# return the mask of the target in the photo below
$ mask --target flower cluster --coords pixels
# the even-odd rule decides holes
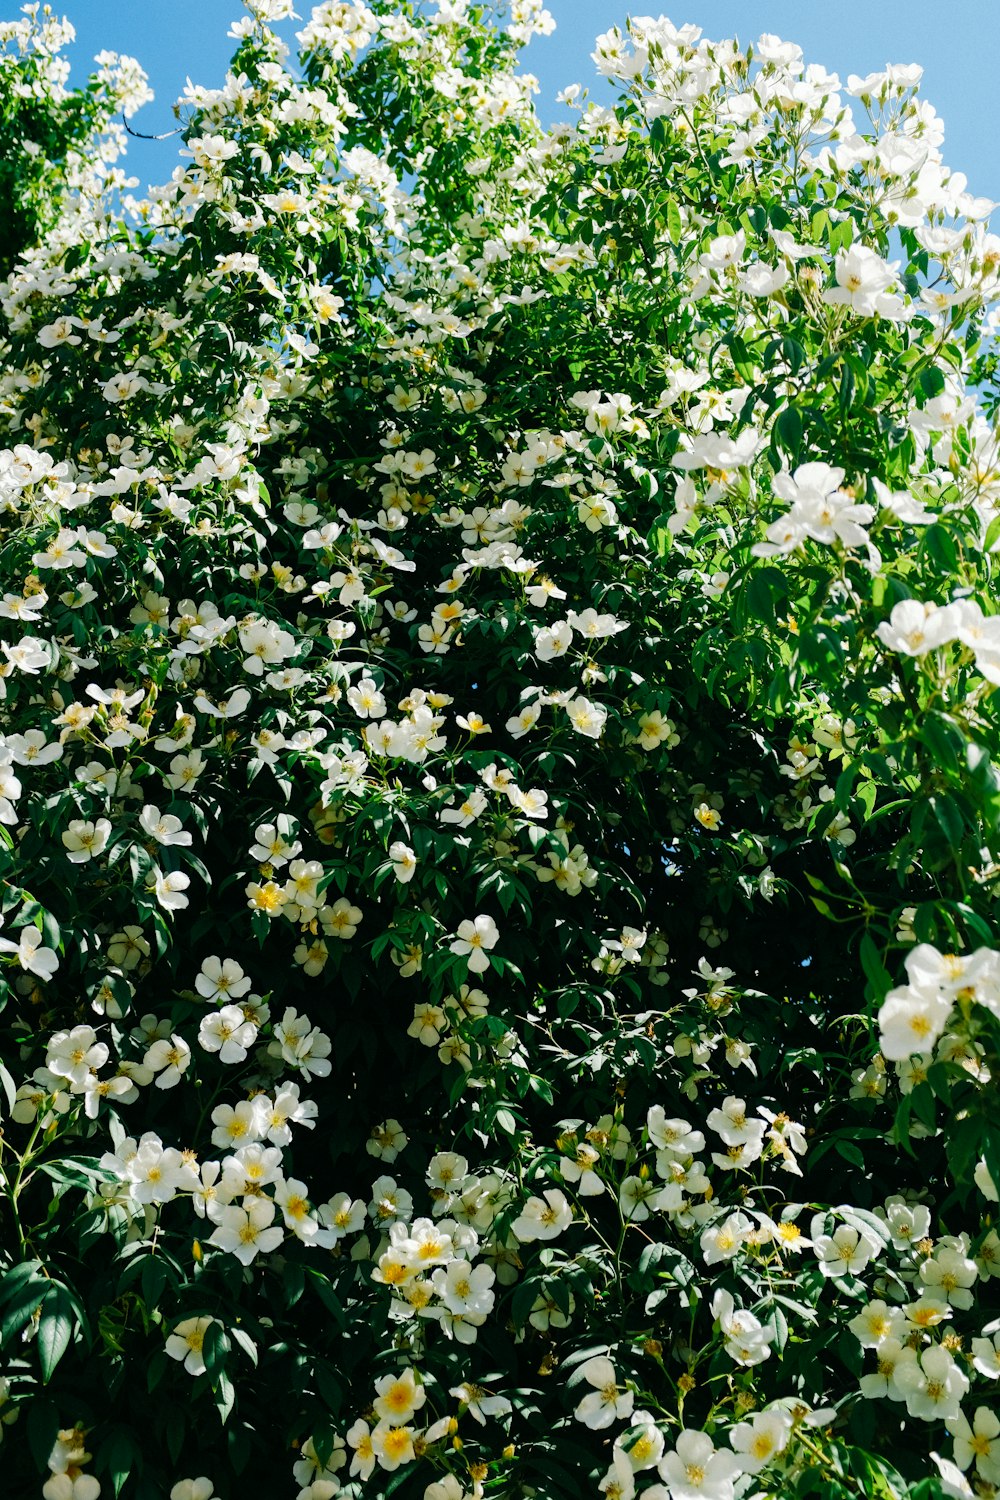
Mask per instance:
[[[287,0],[248,0],[221,86],[188,85],[177,167],[140,200],[117,166],[115,113],[146,98],[137,65],[105,54],[86,90],[66,87],[68,26],[34,7],[0,29],[0,89],[11,128],[1,151],[31,211],[0,255],[0,1113],[0,1439],[11,1492],[57,1500],[230,1500],[246,1483],[289,1500],[479,1500],[487,1494],[665,1500],[990,1494],[1000,1483],[996,1080],[1000,1063],[998,645],[993,623],[1000,488],[994,364],[1000,253],[982,202],[943,163],[943,129],[910,67],[842,81],[770,34],[746,48],[647,17],[597,39],[595,64],[617,91],[613,108],[566,89],[564,122],[543,129],[518,53],[553,24],[540,0],[512,0],[500,20],[468,1],[324,0],[302,19]]]

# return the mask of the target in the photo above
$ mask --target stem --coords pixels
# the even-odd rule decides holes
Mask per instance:
[[[10,1187],[9,1201],[17,1232],[22,1256],[27,1254],[29,1239],[24,1230],[18,1206],[19,1193],[25,1184],[25,1172],[31,1160],[32,1149],[42,1127],[37,1117],[25,1149],[18,1159],[18,1169],[13,1182]]]

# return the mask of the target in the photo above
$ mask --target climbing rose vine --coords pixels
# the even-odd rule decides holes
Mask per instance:
[[[72,29],[36,6],[0,28],[3,180],[27,185],[0,295],[0,904],[0,1489],[14,1500],[282,1500],[580,1500],[991,1496],[999,1489],[1000,849],[997,374],[1000,254],[984,201],[943,164],[943,128],[910,65],[842,81],[770,34],[745,47],[647,17],[598,38],[594,59],[616,102],[565,90],[562,124],[541,126],[519,52],[552,21],[537,1],[326,0],[303,19],[283,0],[249,0],[222,87],[189,86],[161,184],[140,197],[119,161],[126,115],[149,95],[137,63],[105,53],[86,87],[70,90],[61,51]]]

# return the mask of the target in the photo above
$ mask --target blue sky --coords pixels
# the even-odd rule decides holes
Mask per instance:
[[[667,12],[676,23],[695,22],[712,39],[736,34],[744,42],[767,30],[802,45],[807,58],[842,74],[866,73],[889,62],[919,62],[925,69],[922,91],[946,122],[945,160],[967,174],[971,191],[1000,200],[1000,156],[995,106],[996,57],[1000,56],[1000,4],[991,0],[857,0],[680,0]],[[135,129],[157,134],[175,125],[170,106],[182,90],[186,77],[210,86],[221,82],[232,45],[225,36],[230,21],[243,12],[235,0],[53,0],[53,10],[66,13],[78,31],[72,54],[75,76],[83,77],[94,54],[105,47],[137,56],[149,74],[158,99],[132,120]],[[547,0],[558,27],[553,37],[534,39],[526,54],[526,64],[542,84],[538,102],[543,120],[558,118],[562,111],[553,103],[556,92],[571,81],[590,85],[595,73],[589,56],[595,35],[633,14],[660,14],[662,7],[648,0],[630,6],[622,0]],[[158,143],[131,142],[132,170],[145,182],[166,179],[176,161],[177,141]],[[14,18],[18,6],[7,1],[0,16]],[[311,7],[305,0],[298,8],[304,16]]]

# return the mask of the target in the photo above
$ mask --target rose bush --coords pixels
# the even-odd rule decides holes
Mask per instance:
[[[1000,1486],[997,1070],[1000,1066],[1000,822],[994,560],[1000,537],[995,357],[1000,250],[982,202],[942,163],[942,127],[909,66],[843,82],[769,35],[745,49],[647,18],[597,40],[596,67],[619,88],[613,109],[566,90],[567,124],[542,129],[519,48],[552,22],[536,0],[497,11],[461,0],[324,0],[286,48],[287,0],[250,0],[224,86],[188,89],[180,165],[141,200],[106,150],[44,163],[42,228],[3,284],[0,832],[3,840],[0,1425],[4,1494],[60,1500],[231,1500],[236,1494],[630,1499],[988,1495]],[[41,22],[29,12],[0,76],[5,100],[33,90]],[[34,109],[61,119],[63,76],[54,35]],[[134,104],[146,85],[128,58],[106,88]]]

